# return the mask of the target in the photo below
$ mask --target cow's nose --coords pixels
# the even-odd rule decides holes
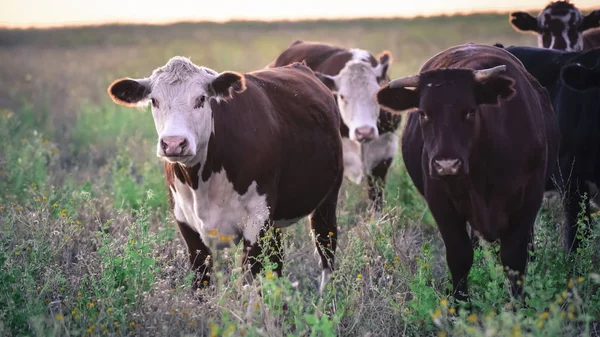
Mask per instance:
[[[188,142],[186,138],[181,136],[166,136],[161,139],[160,143],[165,156],[180,156],[185,155],[189,147]]]
[[[458,159],[444,159],[442,160],[434,160],[433,164],[433,168],[436,174],[440,176],[457,175],[459,172],[462,165],[461,161]]]
[[[361,142],[374,140],[375,136],[375,128],[374,128],[370,126],[361,126],[356,129],[355,132],[356,139]]]

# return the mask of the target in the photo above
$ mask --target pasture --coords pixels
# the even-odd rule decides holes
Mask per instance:
[[[572,257],[563,252],[561,204],[552,199],[543,205],[536,224],[534,260],[528,264],[525,282],[526,306],[510,298],[510,289],[498,258],[498,244],[485,244],[477,250],[469,278],[472,301],[470,312],[448,297],[449,283],[443,244],[426,205],[406,173],[401,156],[396,157],[387,179],[384,214],[374,217],[368,208],[366,181],[360,187],[344,180],[338,207],[339,243],[335,275],[322,299],[317,294],[320,271],[306,220],[284,230],[285,241],[284,277],[277,278],[267,269],[251,287],[262,289],[262,296],[251,302],[239,268],[240,246],[216,254],[213,286],[204,292],[204,303],[192,298],[185,245],[170,214],[162,164],[155,155],[156,133],[150,111],[123,108],[111,103],[105,89],[117,77],[143,77],[175,55],[189,56],[193,62],[220,71],[229,70],[245,72],[263,68],[294,40],[313,40],[366,49],[375,54],[388,49],[394,57],[389,76],[393,78],[416,73],[423,62],[445,48],[467,42],[512,45],[535,45],[536,36],[515,32],[508,22],[508,14],[480,14],[476,15],[392,20],[277,22],[184,23],[161,26],[124,25],[40,30],[0,30],[0,336],[383,336],[600,336],[600,224],[595,216],[593,234]]]

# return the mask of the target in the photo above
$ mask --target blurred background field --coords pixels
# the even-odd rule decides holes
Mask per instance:
[[[467,313],[446,298],[447,276],[443,246],[426,206],[406,174],[401,156],[397,157],[388,176],[385,213],[373,218],[366,205],[366,187],[343,183],[338,212],[341,233],[337,274],[327,295],[320,299],[315,294],[320,273],[305,220],[285,231],[287,257],[282,278],[274,279],[267,273],[258,281],[264,292],[252,319],[246,318],[249,291],[240,291],[239,248],[218,254],[215,287],[207,291],[202,305],[192,298],[189,287],[190,276],[184,246],[170,216],[161,164],[154,154],[156,135],[150,111],[117,107],[106,95],[106,86],[119,77],[143,77],[175,55],[189,56],[194,63],[218,70],[251,71],[263,68],[294,40],[309,40],[365,49],[375,55],[384,49],[392,52],[394,60],[389,72],[392,78],[415,73],[425,60],[448,47],[468,42],[511,45],[535,45],[535,35],[514,32],[505,13],[404,19],[370,19],[333,21],[193,23],[165,25],[116,25],[28,30],[0,29],[0,263],[0,336],[46,335],[59,336],[100,335],[317,336],[426,336],[430,335],[513,336],[600,336],[600,292],[598,288],[598,226],[576,257],[565,257],[562,248],[559,205],[544,205],[538,225],[536,260],[529,265],[526,285],[531,298],[526,309],[511,301],[497,257],[498,245],[486,245],[477,252],[471,279],[474,311]]]

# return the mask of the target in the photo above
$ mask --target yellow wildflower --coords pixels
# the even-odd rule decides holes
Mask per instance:
[[[269,280],[274,278],[274,275],[272,271],[266,271],[265,276],[268,280],[269,278]]]
[[[14,209],[17,211],[20,211],[24,209],[20,206],[18,206]]]
[[[437,337],[447,337],[447,333],[444,331],[440,331],[437,333]]]
[[[541,314],[540,317],[542,319],[547,319],[549,317],[549,313],[547,312],[545,312]]]
[[[440,309],[436,309],[436,310],[432,315],[432,317],[434,320],[440,317],[441,315],[441,311]]]
[[[584,277],[579,277],[577,280],[578,283],[580,283],[584,282],[585,278],[584,280]]]
[[[54,317],[59,321],[62,321],[64,318],[62,314],[58,314]]]
[[[470,314],[467,318],[467,320],[471,323],[475,323],[477,322],[478,318],[477,314]]]
[[[362,279],[363,275],[362,277],[362,274],[358,274],[357,277],[357,279]]]
[[[449,308],[448,312],[451,314],[454,314],[456,311],[456,309],[454,308]]]
[[[333,232],[329,232],[328,235],[330,237],[334,236],[334,233]]]
[[[108,308],[107,311],[108,313],[112,313],[113,311],[113,309],[112,308]]]
[[[448,302],[448,300],[446,299],[442,299],[440,302],[441,305],[443,306],[447,306]]]

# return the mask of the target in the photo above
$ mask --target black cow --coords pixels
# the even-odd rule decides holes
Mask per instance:
[[[587,202],[585,202],[585,215],[590,219],[590,206],[589,201],[591,197],[589,182],[600,185],[600,49],[578,52],[566,52],[533,47],[516,47],[512,46],[505,49],[519,58],[529,72],[548,90],[552,100],[553,106],[558,118],[561,135],[559,161],[552,178],[547,184],[547,190],[558,188],[565,192],[566,230],[568,250],[576,250],[581,242],[577,237],[577,219],[583,200],[583,196],[587,193]]]
[[[502,49],[469,43],[448,49],[431,58],[421,67],[420,74],[392,81],[378,92],[378,102],[385,108],[396,112],[416,108],[415,112],[410,112],[402,138],[402,153],[409,175],[427,202],[445,243],[447,262],[451,273],[455,298],[463,300],[467,298],[467,277],[473,261],[473,250],[466,227],[467,222],[487,241],[500,240],[502,265],[517,273],[508,273],[513,296],[521,296],[523,292],[520,280],[524,275],[528,257],[528,247],[531,242],[534,222],[543,198],[544,186],[551,163],[556,160],[559,136],[554,113],[547,93],[514,56]]]

